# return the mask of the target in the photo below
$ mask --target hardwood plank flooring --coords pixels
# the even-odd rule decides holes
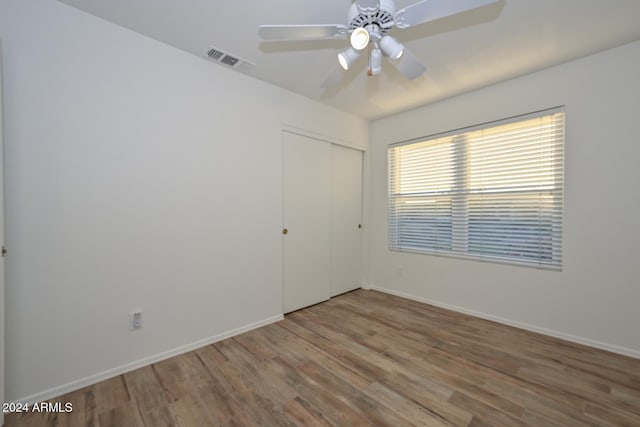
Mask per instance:
[[[188,427],[215,426],[464,426],[640,426],[640,360],[630,358],[522,330],[378,292],[358,290],[286,316],[285,320],[101,382],[50,401],[74,404],[72,413],[8,414],[5,426]]]

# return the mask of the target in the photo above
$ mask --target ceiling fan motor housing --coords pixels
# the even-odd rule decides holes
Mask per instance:
[[[350,8],[348,13],[349,31],[351,32],[356,29],[361,27],[365,28],[371,25],[378,27],[380,36],[386,35],[394,21],[394,17],[396,10],[394,0],[380,0],[379,4],[379,8],[358,8],[358,2],[354,2]]]

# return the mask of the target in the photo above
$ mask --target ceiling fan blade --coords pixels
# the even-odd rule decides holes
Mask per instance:
[[[345,25],[325,24],[320,25],[260,25],[258,33],[263,40],[270,41],[297,40],[317,40],[339,38],[345,37],[348,33],[348,29]]]
[[[394,17],[395,25],[399,28],[406,28],[412,26],[439,19],[496,2],[498,0],[421,0],[398,11]]]
[[[396,61],[390,61],[407,79],[411,80],[416,78],[423,74],[426,70],[426,67],[409,51],[405,48],[402,55],[400,59]]]
[[[345,72],[341,66],[336,65],[330,72],[325,80],[321,85],[321,88],[326,89],[334,87],[338,85],[342,80],[345,74]]]

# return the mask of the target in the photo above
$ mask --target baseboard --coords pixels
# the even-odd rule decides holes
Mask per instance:
[[[276,322],[285,318],[281,314],[256,322],[207,338],[154,355],[120,366],[41,392],[16,400],[17,402],[30,403],[41,402],[58,397],[82,388],[96,383],[134,370],[202,347]]]
[[[640,359],[640,351],[631,349],[602,342],[537,326],[501,317],[456,306],[394,290],[375,286],[369,287],[369,289],[408,299],[446,309],[503,324],[553,337],[599,349],[638,359]]]

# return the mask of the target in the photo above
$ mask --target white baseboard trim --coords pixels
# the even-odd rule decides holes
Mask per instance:
[[[368,289],[377,291],[446,309],[503,324],[557,338],[583,345],[604,350],[633,358],[640,359],[640,351],[610,344],[598,341],[537,326],[481,312],[476,311],[453,305],[429,299],[394,290],[375,286]]]
[[[151,364],[159,362],[222,340],[236,336],[249,331],[255,329],[283,320],[284,316],[281,314],[231,330],[185,345],[123,365],[56,387],[16,400],[19,402],[32,404],[36,402],[41,402],[52,399],[96,383],[134,370]]]

